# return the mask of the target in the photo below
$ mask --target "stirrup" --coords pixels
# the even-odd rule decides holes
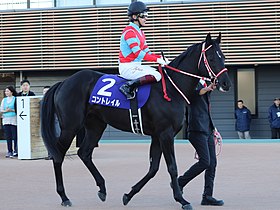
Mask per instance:
[[[135,98],[135,93],[134,89],[133,91],[130,91],[130,87],[126,84],[122,85],[119,89],[126,97],[129,101],[130,100],[134,98]]]
[[[131,92],[133,93],[130,92],[126,94],[127,99],[130,100],[135,98],[135,91]]]

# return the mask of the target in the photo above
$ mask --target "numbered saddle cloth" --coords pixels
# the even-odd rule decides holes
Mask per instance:
[[[119,75],[110,75],[106,74],[99,78],[99,79],[93,89],[90,97],[89,102],[91,104],[96,104],[113,107],[125,109],[130,109],[130,101],[121,93],[119,89],[121,85],[123,85],[127,80],[118,76]],[[138,103],[138,108],[141,108],[145,104],[148,99],[149,98],[151,85],[147,84],[149,85],[144,85],[139,87],[136,91],[136,95]]]

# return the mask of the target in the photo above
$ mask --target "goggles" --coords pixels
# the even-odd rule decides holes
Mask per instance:
[[[147,12],[143,12],[139,14],[138,13],[138,17],[143,18],[141,19],[145,18],[148,18],[148,13]]]

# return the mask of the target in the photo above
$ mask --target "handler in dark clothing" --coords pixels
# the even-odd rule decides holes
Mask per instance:
[[[280,98],[275,98],[274,100],[274,104],[270,106],[268,113],[268,117],[271,129],[271,138],[274,139],[280,138]]]
[[[183,175],[178,178],[179,187],[183,190],[183,187],[189,183],[193,179],[204,171],[205,171],[205,181],[203,197],[200,205],[210,205],[221,206],[224,204],[223,200],[218,200],[212,197],[213,193],[214,181],[217,162],[213,132],[215,128],[211,118],[210,107],[210,94],[216,87],[212,82],[208,87],[205,82],[201,79],[196,89],[196,94],[192,98],[190,106],[188,108],[188,128],[189,140],[195,149],[199,157],[199,161],[189,168]]]

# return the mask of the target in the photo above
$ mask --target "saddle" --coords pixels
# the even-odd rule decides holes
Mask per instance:
[[[106,74],[100,77],[93,89],[90,96],[89,101],[90,104],[95,104],[128,110],[130,115],[131,128],[133,133],[137,134],[144,135],[143,128],[142,129],[141,108],[144,106],[148,99],[150,94],[151,85],[149,84],[141,86],[136,89],[136,96],[134,99],[128,100],[124,94],[120,92],[119,88],[124,84],[127,80],[117,75],[112,75]]]
[[[95,104],[112,107],[124,109],[130,109],[131,105],[130,104],[131,100],[127,100],[127,98],[121,93],[119,89],[121,85],[125,83],[127,80],[117,75],[106,74],[101,77],[100,77],[95,86],[94,86],[89,99],[89,103],[91,104]],[[146,85],[141,86],[136,90],[137,108],[140,108],[144,106],[148,99],[150,94],[151,85],[148,84]]]

